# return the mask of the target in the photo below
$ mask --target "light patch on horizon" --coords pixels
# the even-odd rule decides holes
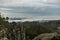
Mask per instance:
[[[49,20],[60,20],[60,16],[39,16],[37,17],[29,18],[22,20],[9,20],[9,22],[14,22],[12,21],[17,22],[21,22],[30,21],[28,22],[35,21],[41,21],[39,22],[46,20],[44,21]]]

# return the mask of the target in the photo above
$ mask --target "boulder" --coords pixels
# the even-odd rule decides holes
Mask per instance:
[[[59,36],[60,38],[59,34],[55,33],[43,33],[45,34],[41,34],[34,38],[33,40],[59,40],[60,39]]]

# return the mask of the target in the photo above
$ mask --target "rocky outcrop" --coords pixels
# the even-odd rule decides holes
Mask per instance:
[[[45,34],[41,34],[33,39],[34,40],[60,40],[60,36],[56,33],[43,33]]]
[[[8,40],[8,38],[6,37],[2,38],[0,40]]]

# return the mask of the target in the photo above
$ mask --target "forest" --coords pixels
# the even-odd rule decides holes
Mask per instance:
[[[10,17],[5,17],[7,18],[3,17],[3,19],[0,14],[0,40],[32,40],[39,35],[45,33],[56,33],[60,34],[59,32],[60,32],[59,28],[60,26],[60,20],[53,20],[47,21],[49,20],[42,22],[37,21],[27,22],[29,21],[23,22],[8,22],[9,18]],[[56,40],[58,39],[53,39]],[[38,40],[38,39],[37,38],[37,40]]]

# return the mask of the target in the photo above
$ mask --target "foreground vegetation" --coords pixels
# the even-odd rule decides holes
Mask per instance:
[[[55,32],[60,33],[56,30],[59,30],[56,28],[60,27],[60,20],[47,21],[43,22],[36,21],[30,22],[13,22],[9,23],[8,20],[9,18],[8,17],[4,18],[1,17],[1,14],[0,16],[0,40],[6,39],[7,40],[31,40],[35,38],[37,36],[43,33],[51,33]]]

